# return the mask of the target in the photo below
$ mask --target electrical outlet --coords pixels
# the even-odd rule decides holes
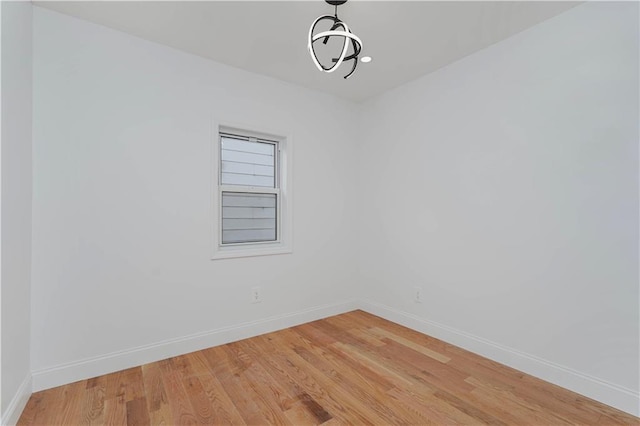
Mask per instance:
[[[419,287],[415,287],[414,290],[414,302],[418,303],[422,303],[422,289]]]
[[[254,303],[259,303],[262,301],[261,296],[261,288],[259,287],[253,287],[251,290],[251,302]]]

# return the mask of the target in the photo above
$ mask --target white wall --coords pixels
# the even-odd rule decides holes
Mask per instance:
[[[522,33],[366,103],[363,115],[360,216],[362,225],[359,248],[363,288],[373,310],[448,336],[459,336],[459,343],[501,353],[502,361],[520,357],[523,365],[565,378],[547,377],[638,414],[639,347],[638,228],[638,3],[588,3],[571,10]],[[423,287],[423,303],[413,302],[413,286]]]
[[[364,293],[364,308],[424,330],[637,414],[638,382],[638,41],[637,4],[586,4],[361,106],[208,61],[43,9],[34,8],[34,172],[32,302],[32,364],[36,390],[265,330],[356,306],[345,302]],[[294,253],[289,255],[210,261],[211,154],[214,120],[287,130],[294,135]],[[249,288],[262,285],[264,303],[249,304]],[[423,287],[423,304],[413,303],[413,286]]]
[[[319,316],[350,306],[342,305],[353,297],[352,283],[356,280],[354,228],[355,220],[355,104],[213,62],[50,11],[34,7],[34,156],[32,354],[35,389],[110,370],[216,343],[215,339],[200,334],[317,308]],[[211,151],[216,140],[213,121],[239,123],[267,131],[278,128],[293,135],[293,201],[294,221],[293,254],[211,261]],[[261,285],[263,303],[250,304],[250,287]],[[271,321],[272,327],[284,327],[309,315]],[[191,347],[184,342],[172,346],[161,343],[185,337],[197,340]],[[239,338],[232,332],[224,338]]]
[[[2,373],[1,388],[1,411],[3,424],[15,421],[14,415],[20,412],[30,393],[30,293],[31,258],[31,219],[32,171],[31,160],[32,108],[31,95],[32,7],[29,2],[1,2],[2,26],[1,41],[2,67],[1,90],[2,94],[1,115],[2,124],[1,141],[1,289],[1,337],[2,341],[1,366]]]

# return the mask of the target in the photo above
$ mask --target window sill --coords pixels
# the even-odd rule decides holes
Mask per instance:
[[[292,252],[292,248],[284,245],[272,245],[274,246],[254,247],[227,247],[215,249],[210,259],[212,260],[247,257],[266,256],[272,255],[291,254]]]

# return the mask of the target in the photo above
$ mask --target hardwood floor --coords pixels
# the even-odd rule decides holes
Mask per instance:
[[[268,424],[438,424],[552,425],[567,424],[640,424],[640,419],[533,377],[361,311],[360,310],[249,339],[196,352],[32,394],[18,425],[54,425],[107,424],[111,425]]]

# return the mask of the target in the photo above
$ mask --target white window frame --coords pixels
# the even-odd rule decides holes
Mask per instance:
[[[215,124],[215,134],[212,152],[212,215],[213,219],[212,234],[212,260],[219,259],[283,254],[292,253],[292,205],[291,198],[292,190],[292,149],[291,136],[282,136],[287,133],[257,131],[248,126]],[[277,203],[276,226],[276,241],[269,241],[222,244],[222,192],[276,194]],[[275,176],[276,188],[251,186],[231,185],[222,185],[221,180],[221,142],[223,134],[236,135],[263,142],[275,144],[275,163],[276,171]]]

